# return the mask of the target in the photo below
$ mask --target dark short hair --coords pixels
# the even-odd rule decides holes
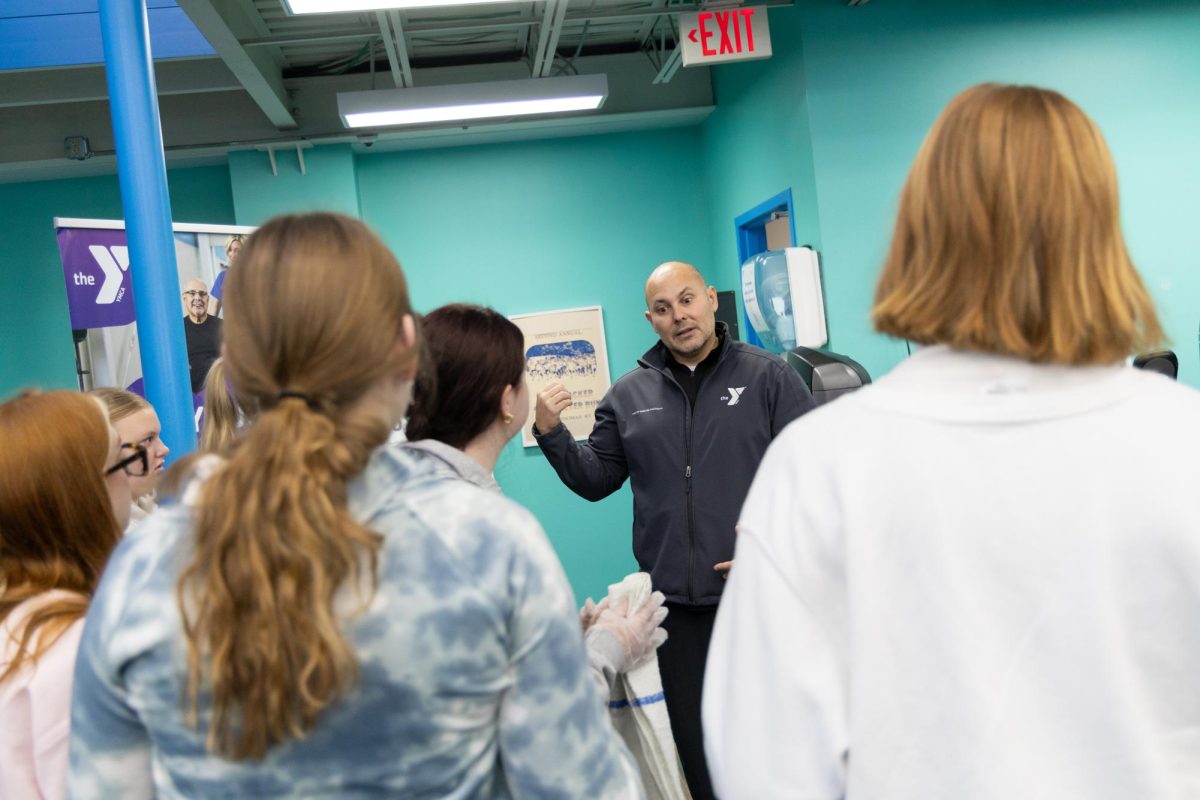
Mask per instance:
[[[469,304],[450,304],[434,310],[422,319],[423,338],[429,354],[429,368],[419,373],[414,389],[406,430],[408,440],[433,439],[461,449],[489,427],[498,417],[500,399],[506,387],[519,385],[525,366],[523,334],[515,324],[493,309]]]

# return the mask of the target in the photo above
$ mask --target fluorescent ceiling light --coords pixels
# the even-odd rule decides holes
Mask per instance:
[[[603,105],[608,93],[607,80],[605,74],[562,77],[339,93],[337,97],[339,113],[347,127],[384,127],[598,109]]]
[[[294,15],[349,12],[396,9],[426,8],[504,2],[512,2],[516,0],[283,0],[287,10]]]

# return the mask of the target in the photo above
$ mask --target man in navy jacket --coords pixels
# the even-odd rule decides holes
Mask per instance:
[[[723,323],[716,322],[717,293],[691,264],[668,262],[655,269],[646,284],[647,319],[661,340],[638,360],[638,367],[617,380],[597,408],[595,426],[586,444],[578,444],[559,419],[571,402],[570,393],[559,383],[549,384],[537,396],[534,433],[542,450],[564,483],[579,495],[594,502],[614,493],[629,477],[634,497],[633,549],[641,568],[651,574],[654,588],[665,593],[671,611],[664,625],[670,637],[658,653],[667,708],[686,777],[695,800],[713,796],[704,761],[700,719],[700,702],[705,658],[725,575],[732,564],[736,520],[759,463],[771,440],[790,422],[815,406],[810,393],[798,374],[780,358],[761,349],[731,339]]]

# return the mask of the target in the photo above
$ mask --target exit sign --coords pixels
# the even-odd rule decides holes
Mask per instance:
[[[734,7],[681,14],[679,18],[681,39],[683,48],[682,61],[684,67],[736,61],[769,58],[772,54],[766,7]]]

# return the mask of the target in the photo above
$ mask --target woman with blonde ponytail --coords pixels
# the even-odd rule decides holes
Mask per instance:
[[[243,416],[229,387],[224,358],[218,358],[210,368],[204,384],[204,408],[199,436],[199,449],[205,453],[225,454],[234,444],[243,421]]]
[[[401,451],[379,447],[405,412],[417,359],[413,319],[403,272],[383,243],[358,221],[328,213],[275,218],[249,237],[227,281],[225,360],[230,386],[251,421],[226,460],[210,455],[193,462],[181,492],[117,551],[101,585],[83,638],[74,699],[70,791],[75,798],[316,796],[617,798],[642,796],[633,765],[595,698],[569,587],[543,532],[529,514],[503,498],[421,467]]]

